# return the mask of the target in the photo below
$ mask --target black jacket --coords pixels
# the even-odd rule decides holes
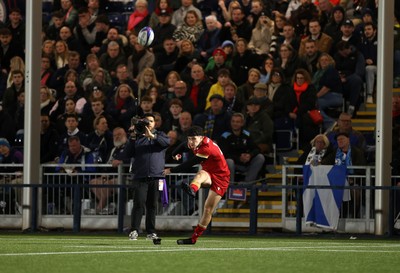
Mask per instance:
[[[15,136],[16,131],[15,128],[15,123],[12,116],[7,112],[1,109],[0,110],[0,136],[1,138],[5,138],[11,143],[13,143]]]
[[[288,117],[292,109],[291,108],[291,100],[290,100],[292,93],[292,91],[289,85],[285,84],[281,84],[276,90],[272,100],[273,108],[273,119],[284,118]]]
[[[13,42],[11,42],[8,47],[8,48],[5,52],[4,49],[1,45],[0,48],[0,64],[2,69],[6,69],[9,73],[10,71],[10,62],[13,57],[18,56],[22,58],[23,59],[25,58],[25,54],[23,49],[21,45],[17,43]]]
[[[41,133],[40,142],[40,159],[41,163],[45,163],[53,161],[56,158],[58,150],[58,142],[60,138],[58,133],[57,130],[52,127],[51,127],[45,132]]]
[[[241,153],[249,153],[253,159],[253,157],[260,153],[258,146],[254,143],[250,137],[250,132],[246,130],[242,130],[241,134],[238,136],[231,131],[224,132],[218,142],[219,147],[220,147],[224,154],[225,158],[233,159],[236,164],[244,165],[240,160]]]
[[[153,132],[157,137],[154,139],[150,139],[144,136],[137,136],[136,140],[130,140],[129,144],[125,151],[124,157],[133,157],[132,170],[134,174],[134,179],[137,180],[148,178],[163,178],[165,174],[163,174],[165,163],[165,155],[166,151],[169,146],[170,141],[168,137],[164,132],[158,131]]]
[[[232,27],[228,27],[224,26],[221,28],[220,35],[220,41],[231,40],[232,42],[232,33],[236,33],[238,37],[246,39],[246,41],[250,41],[252,33],[252,27],[248,21],[244,18],[241,24],[240,25],[236,25],[232,20],[230,21]]]
[[[196,114],[201,113],[205,111],[206,110],[205,108],[209,91],[212,85],[212,84],[206,75],[204,79],[204,80],[201,81],[198,86],[197,105],[198,106],[193,109],[195,115]],[[188,94],[189,98],[194,84],[192,81],[188,86]]]
[[[155,71],[157,78],[159,81],[164,82],[167,76],[170,71],[174,70],[176,60],[177,60],[179,52],[179,48],[175,48],[175,50],[173,53],[169,54],[165,51],[166,50],[162,48],[157,52],[155,54],[155,60],[153,64],[153,68]]]
[[[176,26],[170,23],[164,25],[160,24],[159,24],[153,29],[154,33],[154,40],[151,46],[152,47],[155,54],[163,50],[163,41],[167,38],[171,38],[176,28]]]

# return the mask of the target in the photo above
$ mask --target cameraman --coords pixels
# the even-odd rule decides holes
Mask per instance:
[[[132,211],[131,226],[131,231],[129,235],[129,240],[137,240],[142,217],[145,208],[146,210],[146,224],[147,239],[158,239],[157,235],[155,232],[156,208],[158,199],[159,184],[159,180],[165,177],[163,174],[165,162],[165,154],[166,150],[169,146],[169,138],[164,132],[155,130],[155,118],[153,114],[147,112],[142,119],[132,119],[134,125],[129,128],[132,138],[126,151],[127,155],[134,158],[132,168],[134,175],[133,179],[135,184],[134,203]]]

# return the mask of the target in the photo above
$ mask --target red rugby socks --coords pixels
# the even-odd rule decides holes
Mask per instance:
[[[192,241],[194,244],[197,240],[203,233],[206,229],[207,228],[199,225],[201,224],[198,224],[195,229],[192,236]]]

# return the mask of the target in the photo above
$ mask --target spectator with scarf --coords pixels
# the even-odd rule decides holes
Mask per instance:
[[[332,165],[333,163],[335,154],[329,140],[325,134],[319,134],[310,141],[310,145],[307,146],[302,154],[297,161],[297,164],[306,165],[315,165],[313,166],[322,165]]]
[[[294,120],[296,128],[299,128],[299,145],[301,149],[309,142],[318,134],[319,130],[319,125],[314,124],[308,113],[311,110],[316,109],[316,100],[317,102],[316,90],[311,82],[311,78],[309,73],[304,69],[297,69],[294,74],[292,81],[292,91],[290,99],[291,110],[289,114],[289,117]]]
[[[191,69],[191,81],[188,85],[188,93],[194,105],[194,109],[193,110],[195,114],[204,112],[207,102],[207,97],[209,93],[210,88],[212,84],[209,79],[205,74],[204,70],[202,66],[198,64],[194,64]]]
[[[195,116],[193,121],[193,125],[199,126],[203,129],[204,135],[214,140],[219,139],[224,132],[230,130],[230,114],[224,108],[224,99],[222,95],[218,94],[213,94],[209,99],[210,104],[211,106],[204,112]]]
[[[133,13],[130,16],[128,20],[127,27],[126,36],[130,36],[128,35],[133,32],[137,34],[138,34],[141,29],[146,26],[148,26],[150,19],[150,15],[148,9],[148,4],[146,0],[137,0],[135,4],[135,9]]]
[[[117,126],[123,127],[126,130],[128,130],[131,124],[131,118],[137,114],[138,108],[137,101],[130,86],[126,84],[121,84],[117,89],[114,96],[114,99],[109,102],[107,107],[107,111],[113,118],[117,124]]]
[[[227,112],[232,114],[236,112],[241,113],[244,107],[244,103],[237,97],[237,87],[235,83],[231,80],[224,86],[223,90],[224,92],[224,106]]]
[[[334,165],[356,166],[365,166],[367,163],[364,154],[363,150],[351,145],[350,140],[349,134],[343,132],[336,134],[335,138],[337,142],[338,147],[336,151],[335,160]],[[359,217],[361,205],[361,189],[351,189],[349,190],[345,190],[343,200],[352,200],[343,206],[345,216]],[[349,178],[346,183],[346,186],[358,186],[353,179]],[[356,171],[353,169],[348,169],[348,174],[354,174]],[[348,215],[352,213],[356,214],[355,215]]]

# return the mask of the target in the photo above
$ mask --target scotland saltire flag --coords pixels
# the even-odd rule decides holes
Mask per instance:
[[[346,166],[342,165],[341,166],[323,165],[316,166],[308,165],[303,165],[303,172],[304,183],[303,194],[303,205],[306,224],[312,224],[321,227],[336,230],[338,225],[340,209],[343,199],[344,189],[332,189],[326,188],[322,189],[314,188],[307,188],[307,186],[315,186],[319,185],[326,186],[344,186],[346,181]]]

